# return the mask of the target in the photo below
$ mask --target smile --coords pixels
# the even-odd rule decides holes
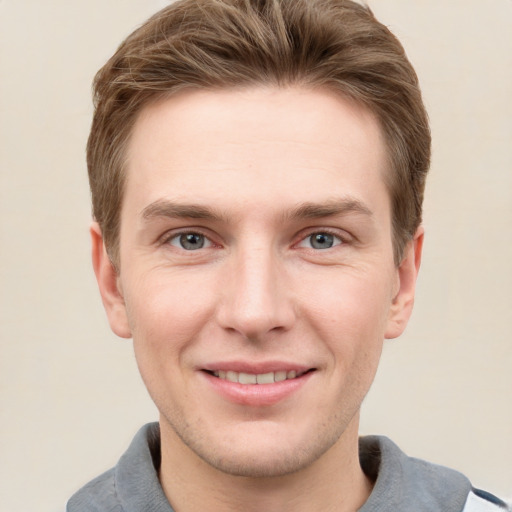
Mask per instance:
[[[245,406],[256,407],[264,407],[274,405],[297,393],[309,382],[311,377],[317,372],[317,368],[295,365],[293,369],[289,365],[276,362],[258,364],[240,363],[221,363],[213,365],[209,368],[203,368],[200,373],[206,378],[206,382],[216,394],[233,403]]]
[[[294,379],[303,375],[309,371],[302,372],[298,372],[294,370],[286,371],[285,370],[258,374],[254,374],[241,372],[219,370],[211,372],[214,376],[226,381],[247,385],[253,385],[257,384],[261,385],[274,383]]]

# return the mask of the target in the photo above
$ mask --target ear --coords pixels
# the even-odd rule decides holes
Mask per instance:
[[[414,302],[416,282],[421,262],[421,258],[424,236],[424,230],[421,225],[416,232],[413,239],[406,245],[403,258],[397,270],[397,288],[398,290],[393,298],[385,336],[386,339],[392,339],[401,335],[406,327],[412,312]]]
[[[131,338],[131,334],[126,311],[126,307],[120,284],[119,274],[112,263],[107,253],[100,228],[97,222],[92,222],[90,229],[92,248],[92,258],[93,266],[102,300],[112,331],[117,335],[124,338]]]

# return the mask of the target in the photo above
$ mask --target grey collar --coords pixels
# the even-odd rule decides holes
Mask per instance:
[[[386,511],[401,512],[461,512],[464,507],[471,485],[468,479],[459,472],[418,459],[406,456],[389,438],[377,436],[360,437],[360,457],[361,465],[367,476],[376,481],[371,495],[359,512],[382,512]]]
[[[451,512],[461,512],[471,489],[470,481],[458,472],[417,459],[408,457],[390,440],[385,437],[369,436],[360,438],[360,459],[363,470],[376,483],[372,493],[360,512]],[[164,494],[158,479],[158,468],[160,464],[160,450],[159,427],[156,422],[144,426],[137,434],[126,453],[122,456],[115,470],[115,492],[125,512],[174,512]]]

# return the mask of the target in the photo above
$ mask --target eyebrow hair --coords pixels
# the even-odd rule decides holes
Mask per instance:
[[[212,220],[219,220],[225,217],[224,216],[216,213],[210,208],[194,204],[181,204],[162,199],[152,203],[143,209],[141,215],[144,220],[148,220],[159,217],[178,218],[186,218]]]
[[[373,216],[373,212],[363,203],[359,200],[351,197],[332,199],[322,203],[305,202],[297,206],[284,216],[287,218],[296,219],[313,219],[332,216],[341,215],[349,213],[356,213],[371,217]]]
[[[358,213],[370,217],[374,214],[372,211],[358,199],[348,197],[339,199],[331,199],[325,202],[320,203],[312,202],[304,202],[284,213],[282,220],[314,219],[351,213]],[[182,204],[162,199],[154,202],[143,209],[141,215],[144,220],[150,220],[157,217],[200,219],[214,221],[226,220],[226,216],[216,212],[211,208],[195,204]]]

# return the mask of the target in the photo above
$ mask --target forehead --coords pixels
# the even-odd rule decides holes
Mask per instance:
[[[333,195],[363,195],[365,202],[379,202],[386,193],[383,176],[386,171],[386,152],[379,124],[371,112],[330,91],[295,88],[254,88],[254,89],[186,91],[156,102],[144,108],[136,121],[128,149],[127,184],[123,207],[135,208],[140,212],[153,202],[170,197],[174,200],[209,204],[218,200],[222,207],[242,207],[274,204],[275,209],[284,204],[307,200],[320,202]]]

